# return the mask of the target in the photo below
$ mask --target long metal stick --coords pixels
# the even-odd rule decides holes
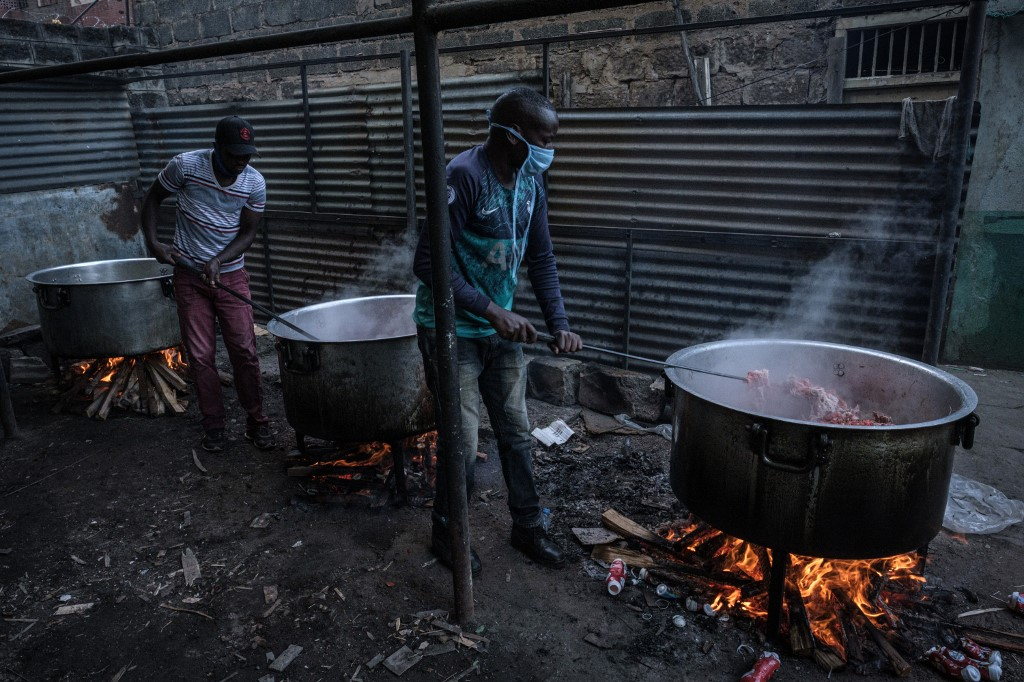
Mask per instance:
[[[252,307],[260,311],[313,341],[319,341],[319,339],[313,335],[245,296],[218,282],[215,286],[220,289],[246,303]],[[193,264],[183,260],[176,260],[175,263],[196,274],[202,275],[204,271]]]
[[[690,371],[743,381],[748,381],[747,377],[704,369],[675,364],[649,358],[588,345],[584,344],[581,348],[596,352],[630,359],[666,367],[676,368]],[[538,333],[538,339],[547,342],[554,342],[554,338],[550,335],[542,333]]]

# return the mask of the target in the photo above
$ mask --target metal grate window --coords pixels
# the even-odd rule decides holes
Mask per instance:
[[[967,18],[956,19],[896,26],[849,29],[847,35],[846,78],[864,78],[936,73],[958,71],[961,67]]]

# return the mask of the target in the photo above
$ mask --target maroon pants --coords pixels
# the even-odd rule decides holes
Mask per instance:
[[[206,285],[198,275],[179,267],[174,270],[174,288],[182,336],[188,356],[190,373],[195,386],[204,430],[223,429],[225,425],[225,413],[220,380],[216,364],[216,321],[220,323],[221,333],[233,370],[234,381],[240,403],[247,414],[247,426],[252,427],[269,422],[262,410],[263,394],[260,368],[256,349],[252,307],[222,290]],[[222,283],[241,295],[251,298],[247,274],[244,269],[220,275]]]

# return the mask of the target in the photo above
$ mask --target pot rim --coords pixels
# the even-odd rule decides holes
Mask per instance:
[[[155,280],[169,279],[172,275],[169,265],[167,274],[161,274],[102,282],[85,282],[49,281],[43,278],[47,275],[74,271],[80,269],[113,263],[127,263],[150,262],[160,264],[155,258],[132,258],[128,259],[113,259],[70,264],[41,269],[26,275],[25,279],[31,283],[42,286],[103,286]]]
[[[293,341],[299,341],[312,345],[338,345],[355,343],[378,342],[415,337],[416,333],[414,324],[411,332],[386,336],[377,336],[366,338],[356,338],[337,341],[323,340],[313,341],[286,326],[276,319],[271,319],[267,325],[267,330],[277,338]],[[301,313],[316,312],[343,304],[350,304],[354,305],[362,302],[401,299],[414,301],[416,297],[412,294],[387,294],[349,298],[327,301],[296,309],[283,313],[280,317],[301,327],[297,319]],[[411,321],[411,309],[409,313]]]
[[[666,363],[694,365],[691,357],[707,350],[719,347],[777,345],[792,347],[830,348],[837,350],[857,352],[878,357],[914,368],[948,384],[961,398],[961,408],[944,417],[926,422],[871,426],[835,424],[797,419],[734,407],[690,387],[683,378],[684,374],[693,375],[693,371],[669,366],[665,370],[666,377],[680,390],[723,408],[769,420],[824,429],[846,431],[896,431],[926,428],[955,422],[968,416],[977,408],[978,396],[966,382],[944,371],[930,365],[894,354],[867,348],[843,344],[802,339],[731,339],[704,343],[688,347],[675,352],[667,359]]]

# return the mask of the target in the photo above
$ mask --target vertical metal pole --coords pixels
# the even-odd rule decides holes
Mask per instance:
[[[542,76],[544,85],[544,89],[543,93],[546,99],[550,100],[551,96],[550,71],[550,42],[543,42],[542,69]]]
[[[311,117],[308,93],[308,80],[307,65],[303,64],[300,68],[304,128],[306,144],[308,181],[311,205],[311,211],[314,215],[318,213],[316,180],[314,163],[311,124]]]
[[[271,263],[268,220],[264,219],[262,223],[263,251],[264,257],[264,265],[268,288],[269,304],[270,309],[276,313],[277,309],[275,302],[274,288]]]
[[[689,45],[686,30],[680,31],[681,43],[685,58],[687,62],[691,83],[694,90],[697,105],[705,105],[709,104],[709,97],[701,93],[701,91],[695,65]],[[677,23],[681,25],[684,23],[679,0],[673,0],[673,6]]]
[[[950,136],[951,148],[944,192],[945,204],[939,226],[932,290],[922,358],[924,362],[934,365],[938,363],[941,351],[946,320],[946,309],[953,269],[964,174],[982,52],[987,0],[973,0],[970,5],[966,30],[965,45],[957,98],[955,102]]]
[[[429,0],[413,0],[412,5],[425,185],[432,268],[431,286],[434,299],[438,362],[439,438],[446,468],[449,507],[447,511],[452,552],[455,620],[463,624],[472,618],[474,612],[470,564],[465,459],[460,437],[461,427],[460,391],[456,354],[455,308],[451,285],[450,220],[448,215],[439,61],[436,30],[424,19]]]
[[[415,234],[417,218],[416,213],[416,196],[415,173],[413,101],[410,53],[407,49],[402,49],[401,55],[402,102],[403,112],[403,129],[405,153],[406,212],[408,234]]]
[[[623,341],[623,353],[630,354],[631,301],[631,293],[633,273],[633,251],[634,247],[633,236],[633,230],[627,230],[626,259],[624,278],[624,318]],[[629,358],[623,358],[623,368],[629,369]]]
[[[4,435],[6,439],[15,439],[20,438],[20,434],[17,424],[10,397],[10,392],[5,372],[4,372],[2,363],[0,363],[0,425],[2,425]]]

